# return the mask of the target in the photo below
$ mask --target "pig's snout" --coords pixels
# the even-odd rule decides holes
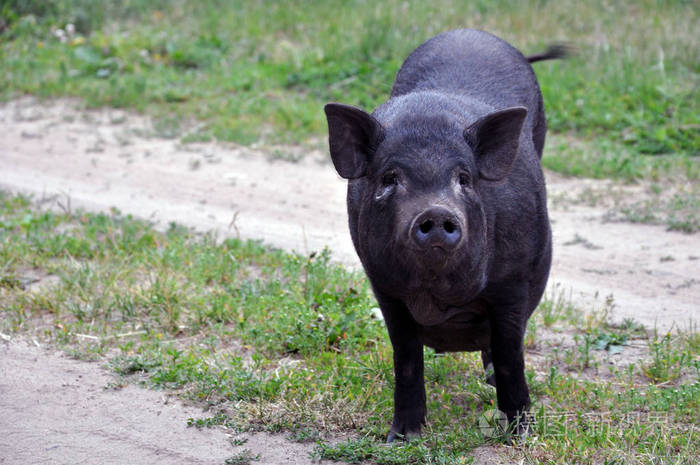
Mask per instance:
[[[437,248],[441,248],[447,251],[453,249],[458,245],[462,238],[462,228],[457,217],[448,210],[442,207],[432,207],[419,214],[412,223],[410,234],[412,240],[420,249]]]

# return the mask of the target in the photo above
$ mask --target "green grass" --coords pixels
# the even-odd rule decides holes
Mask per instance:
[[[383,323],[372,317],[374,302],[365,278],[331,263],[327,250],[305,256],[289,254],[252,242],[198,235],[174,224],[162,232],[113,210],[108,214],[67,214],[41,210],[25,198],[0,194],[0,332],[20,337],[32,336],[58,346],[77,357],[103,361],[113,370],[117,379],[106,387],[117,389],[132,381],[155,388],[173,390],[208,409],[211,417],[189,422],[194,427],[224,426],[234,431],[263,430],[287,433],[294,441],[316,441],[315,456],[328,459],[389,464],[409,463],[442,464],[470,463],[474,450],[485,446],[499,456],[517,462],[537,464],[562,463],[696,463],[700,432],[697,413],[700,408],[700,343],[697,332],[654,334],[629,321],[617,326],[609,323],[605,312],[589,315],[574,306],[558,288],[548,295],[529,325],[527,339],[527,376],[533,399],[533,432],[525,442],[504,446],[501,436],[484,437],[478,420],[495,406],[495,390],[483,382],[480,359],[477,353],[437,354],[427,349],[425,374],[429,415],[422,440],[390,448],[382,445],[392,417],[392,354]],[[245,463],[255,458],[243,451],[230,463]],[[341,443],[328,441],[338,432],[350,435]]]
[[[0,37],[0,98],[8,99],[25,92],[47,97],[70,95],[83,97],[89,105],[127,107],[151,114],[176,133],[195,118],[206,123],[186,140],[215,138],[240,142],[299,143],[318,145],[326,130],[322,107],[327,101],[341,101],[370,109],[387,99],[393,78],[404,57],[422,41],[442,31],[460,27],[473,27],[495,32],[528,54],[540,51],[551,41],[566,40],[578,48],[578,55],[566,61],[536,64],[553,134],[560,134],[555,150],[550,150],[544,166],[569,174],[602,177],[637,178],[679,166],[697,179],[697,156],[700,151],[700,101],[696,96],[699,80],[700,11],[692,1],[651,0],[618,2],[530,1],[463,2],[443,0],[427,2],[393,0],[379,4],[362,0],[346,2],[337,0],[280,2],[268,1],[176,0],[107,2],[80,0],[16,1],[5,2],[1,12],[10,26]],[[68,23],[75,25],[74,34],[65,34]],[[52,30],[65,31],[62,42]]]

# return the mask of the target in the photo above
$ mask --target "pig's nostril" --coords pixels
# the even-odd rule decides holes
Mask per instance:
[[[433,250],[438,248],[444,251],[456,247],[462,239],[462,229],[464,228],[460,223],[457,217],[448,210],[440,207],[437,207],[426,210],[416,217],[410,229],[411,240],[420,248]]]
[[[433,221],[429,220],[428,220],[424,222],[419,226],[420,231],[425,234],[429,232],[432,229],[433,225]]]

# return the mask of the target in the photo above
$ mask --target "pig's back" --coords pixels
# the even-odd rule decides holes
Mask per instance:
[[[487,104],[497,109],[501,109],[514,106],[523,106],[529,110],[523,128],[532,131],[536,150],[541,156],[545,127],[541,93],[533,70],[527,60],[518,50],[499,38],[483,31],[467,29],[460,29],[443,33],[425,42],[410,54],[398,72],[390,95],[394,97],[417,91],[431,90],[468,97]]]

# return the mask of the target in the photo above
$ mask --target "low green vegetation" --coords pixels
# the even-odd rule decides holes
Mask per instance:
[[[391,447],[382,445],[391,420],[393,375],[391,348],[382,322],[373,315],[374,302],[364,276],[330,263],[328,250],[302,256],[271,249],[255,242],[199,235],[173,224],[163,231],[112,210],[109,214],[61,213],[41,210],[25,198],[1,194],[0,205],[0,332],[15,337],[34,337],[60,346],[76,357],[104,362],[116,373],[108,388],[118,389],[129,381],[176,391],[210,411],[209,418],[191,421],[192,428],[222,425],[234,431],[257,430],[284,432],[295,441],[316,441],[315,456],[352,462],[456,464],[471,463],[473,454],[481,450],[518,463],[638,463],[697,464],[697,445],[700,440],[700,339],[697,332],[650,333],[632,321],[612,326],[605,315],[615,304],[609,299],[601,311],[585,313],[575,307],[557,287],[548,294],[527,330],[528,378],[534,403],[531,435],[523,442],[496,447],[505,438],[498,428],[484,428],[483,417],[495,408],[495,390],[484,382],[478,353],[439,354],[426,350],[426,381],[429,415],[423,440]],[[231,463],[245,463],[255,458],[245,452],[230,458]],[[340,443],[332,441],[337,432],[349,435]]]
[[[612,301],[599,311],[581,310],[556,288],[546,296],[527,329],[527,375],[533,399],[531,435],[523,441],[504,444],[508,434],[489,421],[496,402],[494,389],[484,382],[479,354],[425,354],[429,417],[423,439],[391,448],[382,444],[391,422],[393,376],[391,347],[365,277],[333,264],[328,250],[302,256],[271,249],[258,242],[199,235],[173,223],[163,231],[116,211],[100,214],[45,211],[26,198],[0,193],[0,333],[47,340],[77,357],[106,363],[116,376],[107,388],[118,389],[130,382],[174,391],[208,409],[209,418],[191,421],[191,426],[283,432],[295,441],[316,443],[316,458],[384,464],[467,464],[475,454],[492,454],[492,459],[534,464],[697,464],[700,439],[700,339],[697,330],[654,333],[630,321],[614,326],[607,317]],[[694,1],[653,0],[615,2],[531,1],[324,1],[122,0],[4,0],[0,5],[0,100],[28,94],[44,97],[78,96],[90,106],[124,107],[152,115],[159,135],[191,141],[217,139],[242,143],[323,145],[325,128],[322,104],[337,100],[371,110],[388,97],[395,73],[406,55],[425,39],[450,28],[471,27],[492,31],[527,53],[536,53],[553,41],[569,41],[578,51],[570,60],[535,64],[547,108],[550,131],[543,164],[551,170],[577,176],[650,180],[658,196],[619,206],[613,219],[657,223],[688,232],[698,231],[697,181],[700,170],[700,58],[700,11]],[[255,457],[246,449],[226,463],[254,463]],[[686,186],[661,196],[668,182]]]
[[[462,26],[492,31],[527,53],[536,53],[553,41],[567,41],[577,48],[577,55],[566,61],[535,64],[542,87],[552,133],[560,135],[544,162],[546,167],[573,175],[632,178],[682,173],[697,179],[697,156],[700,151],[699,47],[700,11],[694,1],[656,0],[614,2],[534,1],[400,1],[334,0],[314,1],[126,0],[118,2],[83,0],[5,0],[0,10],[3,20],[0,26],[0,98],[9,99],[25,92],[46,97],[79,96],[90,105],[133,108],[153,115],[171,136],[194,119],[204,122],[187,140],[215,138],[240,142],[301,143],[318,146],[326,128],[322,108],[327,101],[342,101],[371,110],[388,97],[392,80],[403,59],[422,41],[442,31]]]

